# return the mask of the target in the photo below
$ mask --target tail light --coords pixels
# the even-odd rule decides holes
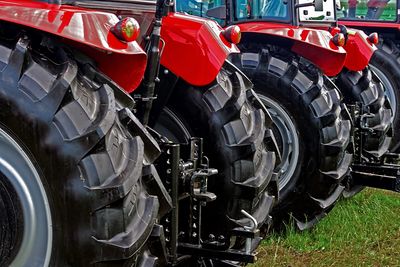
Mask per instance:
[[[126,42],[131,42],[136,40],[139,35],[140,31],[140,27],[138,23],[135,19],[128,17],[121,20],[111,28],[111,32],[120,40]]]
[[[240,42],[241,38],[241,31],[239,27],[240,26],[234,25],[226,28],[222,33],[222,34],[227,41],[234,44],[238,44]]]
[[[331,40],[336,46],[340,46],[340,47],[345,45],[345,37],[343,33],[338,33],[334,35]]]
[[[374,45],[378,44],[379,40],[378,34],[375,32],[373,33],[371,33],[367,38],[367,40],[372,44],[376,44]]]

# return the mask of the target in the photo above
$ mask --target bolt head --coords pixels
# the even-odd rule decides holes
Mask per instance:
[[[215,235],[211,234],[209,234],[209,241],[213,242],[214,240],[215,242]]]

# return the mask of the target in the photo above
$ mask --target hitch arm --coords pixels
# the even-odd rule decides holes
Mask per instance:
[[[159,82],[160,56],[161,56],[160,51],[161,36],[162,18],[167,15],[170,7],[172,6],[173,2],[172,0],[156,0],[156,9],[155,18],[153,24],[153,28],[147,53],[148,55],[148,63],[144,75],[143,84],[142,84],[144,91],[144,96],[141,100],[144,102],[143,107],[142,123],[146,126],[148,125],[153,102],[156,97],[154,96],[155,90],[156,82]]]
[[[356,164],[352,166],[351,177],[351,182],[356,185],[358,185],[376,188],[388,190],[400,193],[400,165],[385,164],[387,165],[378,165]]]

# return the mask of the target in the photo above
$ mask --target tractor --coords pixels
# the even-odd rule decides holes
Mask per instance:
[[[243,37],[238,45],[241,51],[240,55],[232,55],[232,62],[250,77],[260,98],[268,108],[274,121],[273,127],[280,149],[282,160],[278,168],[281,173],[279,181],[279,201],[272,214],[278,223],[292,217],[300,230],[310,228],[329,212],[341,195],[352,196],[366,185],[398,191],[394,185],[397,179],[391,176],[386,183],[379,184],[381,171],[388,168],[395,172],[396,168],[389,165],[397,155],[387,153],[392,137],[392,111],[379,79],[367,66],[375,48],[370,36],[360,31],[350,31],[343,27],[336,27],[337,23],[335,15],[336,6],[334,1],[282,1],[278,0],[264,1],[212,1],[178,0],[176,5],[178,11],[203,17],[213,18],[224,27],[238,26]]]
[[[160,0],[156,2],[117,0],[103,1],[25,0],[17,1],[1,0],[0,5],[0,101],[2,108],[0,117],[0,266],[231,266],[255,261],[254,251],[261,239],[260,228],[271,222],[269,212],[277,195],[277,175],[274,171],[279,154],[272,128],[272,119],[263,103],[253,91],[251,82],[228,59],[229,55],[239,51],[226,32],[213,21],[174,13],[172,1]]]
[[[341,1],[338,7],[337,15],[339,20],[339,24],[358,29],[360,29],[369,34],[378,33],[379,35],[378,50],[374,52],[370,62],[371,68],[380,79],[391,104],[394,114],[394,129],[400,129],[399,115],[400,109],[400,69],[399,60],[400,52],[399,48],[400,38],[399,29],[400,21],[398,15],[398,11],[399,3],[395,1],[364,1],[354,2]],[[395,135],[392,142],[391,151],[399,153],[400,149],[400,138]]]

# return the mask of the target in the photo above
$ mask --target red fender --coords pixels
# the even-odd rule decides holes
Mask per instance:
[[[221,34],[222,29],[216,22],[198,17],[175,13],[171,13],[166,17],[162,19],[162,24],[161,36],[164,42],[164,47],[162,48],[161,63],[162,65],[190,84],[197,86],[204,86],[211,83],[216,77],[229,54],[239,52],[236,46],[227,42]]]
[[[345,25],[347,27],[366,28],[376,29],[377,28],[384,28],[391,29],[400,30],[400,24],[396,22],[382,21],[375,21],[357,20],[344,20],[344,18],[342,18],[337,22],[341,25]]]
[[[114,14],[64,5],[55,5],[37,1],[27,0],[12,1],[0,0],[0,20],[6,21],[46,32],[63,38],[65,42],[77,47],[97,61],[99,69],[101,70],[123,88],[129,92],[133,91],[138,86],[142,79],[145,71],[147,58],[145,53],[136,42],[124,43],[120,41],[110,32],[110,28],[119,21]]]
[[[347,53],[347,59],[346,57],[345,67],[350,70],[355,71],[360,71],[367,67],[372,56],[376,49],[377,49],[375,45],[370,43],[367,39],[367,35],[363,31],[354,29],[348,29],[347,30],[348,34],[348,38],[344,47]]]
[[[243,34],[242,41],[247,37],[246,33],[250,33],[263,35],[271,35],[277,38],[287,39],[291,41],[291,50],[295,53],[309,60],[319,67],[323,72],[325,74],[329,76],[335,76],[341,71],[345,63],[346,57],[346,52],[343,48],[335,46],[331,41],[332,35],[327,31],[315,29],[299,27],[283,24],[263,22],[256,22],[252,23],[247,23],[239,24]],[[250,34],[249,38],[255,35]]]

